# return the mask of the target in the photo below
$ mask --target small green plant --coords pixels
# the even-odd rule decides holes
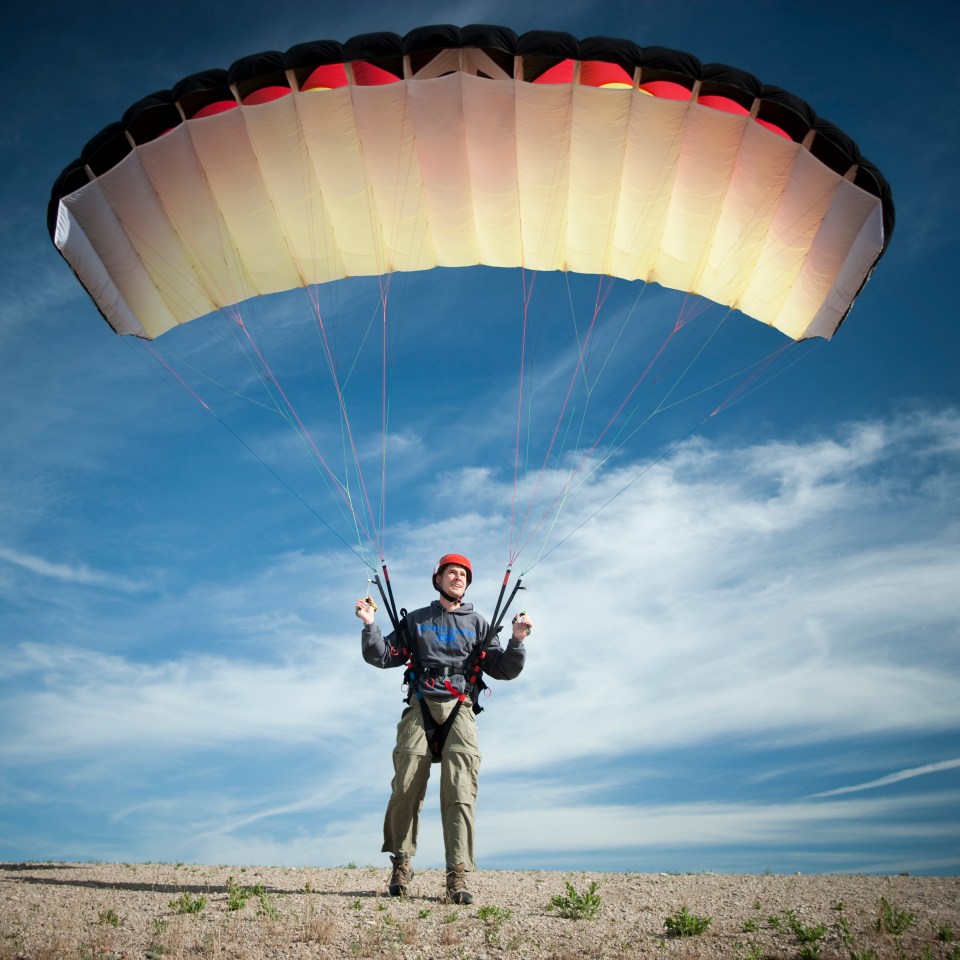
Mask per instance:
[[[426,908],[421,908],[418,913],[418,918],[422,920],[427,918],[430,914],[430,910]]]
[[[812,927],[807,927],[803,925],[798,921],[791,929],[797,937],[800,942],[804,944],[816,944],[826,935],[826,927],[823,923]]]
[[[489,925],[501,925],[512,917],[513,911],[509,908],[502,908],[498,906],[488,905],[478,909],[477,913],[477,917]]]
[[[512,917],[513,913],[512,909],[490,905],[479,908],[476,917],[485,923],[485,942],[492,946],[500,946],[500,931],[504,923]]]
[[[804,925],[793,909],[785,909],[779,914],[768,917],[768,925],[778,932],[789,932],[795,936],[800,945],[798,953],[800,960],[817,960],[821,953],[822,941],[828,929],[824,923],[809,927]],[[833,908],[839,912],[837,927],[844,945],[849,949],[852,944],[852,936],[843,913],[843,903],[839,903]]]
[[[762,946],[754,941],[749,941],[746,945],[737,943],[735,957],[739,960],[764,960],[764,951]]]
[[[877,931],[882,934],[890,934],[896,936],[903,934],[912,927],[916,920],[916,915],[911,912],[899,909],[891,905],[885,898],[881,896],[876,924]]]
[[[358,897],[353,900],[352,904],[352,908],[358,911],[362,909],[362,905],[361,901],[359,897]]]
[[[952,943],[955,939],[955,935],[951,925],[948,923],[942,923],[937,927],[935,935],[937,940],[942,943]]]
[[[98,924],[105,926],[111,926],[117,929],[121,924],[121,920],[113,908],[108,908],[108,909],[100,911],[98,915]]]
[[[846,949],[850,952],[852,957],[854,946],[854,939],[852,931],[844,913],[844,906],[842,902],[838,902],[834,907],[838,915],[836,925],[837,931],[841,942]]]
[[[178,899],[169,901],[169,907],[179,914],[198,914],[203,911],[207,903],[207,899],[203,894],[195,897],[187,891],[184,891]]]
[[[582,893],[577,892],[571,882],[567,881],[565,885],[567,891],[566,895],[554,895],[547,907],[548,912],[557,909],[561,917],[574,920],[587,919],[594,919],[599,911],[601,904],[601,898],[596,892],[598,886],[596,882],[591,881],[586,891]]]
[[[804,925],[793,911],[785,911],[789,927],[800,943],[806,948],[806,955],[811,958],[819,955],[821,943],[827,932],[827,926],[821,923],[810,927]],[[805,949],[800,949],[802,955]]]
[[[228,911],[239,911],[244,907],[247,901],[252,895],[252,891],[248,888],[241,886],[231,875],[226,882],[226,888],[228,897],[227,904]]]
[[[753,918],[749,918],[743,922],[743,931],[747,933],[753,933],[757,932],[759,925],[757,920]]]
[[[262,885],[259,884],[252,888],[260,904],[260,914],[267,917],[271,920],[279,920],[281,916],[270,895]]]
[[[676,937],[696,936],[704,933],[712,922],[712,917],[704,917],[689,913],[688,907],[684,906],[679,910],[665,919],[664,925],[670,935]]]
[[[454,923],[459,919],[457,911],[453,911],[445,916],[442,922],[445,924],[450,924]]]
[[[167,930],[170,922],[165,919],[157,917],[153,921],[152,925],[154,934],[157,936],[162,936]]]
[[[281,916],[266,888],[260,883],[249,886],[242,886],[231,876],[226,883],[228,899],[226,908],[230,911],[239,911],[244,907],[248,900],[255,899],[259,902],[259,913],[273,920],[277,920]]]

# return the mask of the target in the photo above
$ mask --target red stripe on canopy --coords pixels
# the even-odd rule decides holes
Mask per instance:
[[[301,90],[334,89],[348,85],[348,78],[344,64],[340,63],[320,65],[310,74],[301,86]]]

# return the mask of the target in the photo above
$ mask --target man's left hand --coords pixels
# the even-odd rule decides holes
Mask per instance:
[[[527,638],[533,629],[533,622],[524,610],[513,619],[512,623],[513,637],[516,641],[521,642]]]

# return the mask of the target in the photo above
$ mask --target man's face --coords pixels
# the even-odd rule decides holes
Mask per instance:
[[[457,565],[452,564],[444,567],[439,576],[439,582],[441,587],[444,592],[458,599],[461,599],[467,587],[467,572],[465,568]]]

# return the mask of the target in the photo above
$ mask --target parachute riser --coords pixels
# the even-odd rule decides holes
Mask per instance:
[[[382,565],[384,580],[389,597],[388,607],[392,613],[392,620],[395,627],[398,620],[397,612],[397,608],[387,567],[384,561]]]
[[[491,621],[488,633],[483,645],[484,648],[498,635],[502,627],[503,619],[507,611],[513,602],[519,590],[527,588],[522,586],[522,577],[518,577],[504,605],[503,600],[512,568],[508,567],[505,574]]]
[[[386,593],[379,575],[375,573],[372,579],[367,580],[376,586],[391,623],[393,631],[399,635],[401,627],[392,592],[392,590],[389,591],[389,599]],[[384,564],[383,570],[386,577],[386,568]],[[387,579],[387,585],[389,590],[389,579]]]

